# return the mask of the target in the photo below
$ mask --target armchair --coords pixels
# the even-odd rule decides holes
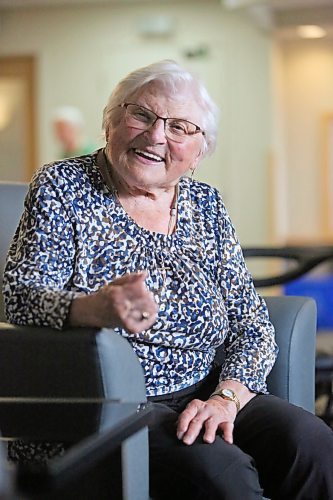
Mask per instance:
[[[265,259],[281,259],[285,264],[284,269],[280,272],[275,273],[267,276],[254,277],[254,282],[257,287],[264,288],[279,285],[286,285],[286,289],[291,288],[291,295],[304,294],[304,290],[300,289],[297,282],[291,283],[295,280],[302,277],[323,263],[333,262],[333,245],[328,245],[322,246],[319,245],[315,246],[296,246],[274,247],[254,247],[244,248],[243,252],[246,259],[257,258]],[[326,352],[322,352],[318,349],[316,354],[315,367],[315,398],[325,394],[327,401],[325,407],[319,416],[328,424],[333,426],[333,356]],[[332,311],[329,311],[330,319],[330,325],[332,322]],[[319,311],[322,309],[319,303]]]
[[[0,323],[0,405],[3,397],[32,395],[43,397],[101,397],[116,398],[123,401],[142,402],[145,398],[144,380],[141,367],[127,341],[109,330],[83,329],[69,329],[61,332],[46,328],[15,326],[4,323]],[[271,392],[312,412],[314,411],[314,380],[315,358],[316,312],[315,302],[311,299],[300,297],[266,297],[271,319],[276,329],[276,336],[280,351],[277,362],[269,377],[268,384]],[[148,456],[147,433],[145,428],[128,440],[123,446],[122,462],[125,479],[125,499],[148,500]],[[5,254],[23,208],[23,199],[27,189],[27,185],[0,183],[0,274],[2,278]]]
[[[146,401],[145,385],[142,368],[127,341],[109,329],[70,329],[61,332],[46,328],[16,326],[5,323],[2,294],[0,292],[0,406],[2,398],[15,397],[25,398],[33,396],[37,398],[95,398],[116,399],[126,403],[141,403]],[[121,444],[121,453],[124,496],[127,500],[148,500],[148,451],[147,428],[143,428]],[[0,285],[2,290],[3,269],[9,245],[23,210],[23,204],[28,185],[24,184],[0,182]]]
[[[142,368],[128,342],[111,330],[105,329],[72,328],[61,332],[47,328],[14,326],[6,323],[0,323],[0,404],[14,398],[48,398],[62,400],[71,399],[106,399],[117,400],[123,403],[141,403],[146,401],[145,387]],[[148,451],[147,428],[140,430],[124,441],[121,446],[122,476],[125,500],[148,500]],[[101,500],[106,499],[105,492],[107,485],[98,483],[98,478],[108,466],[108,460],[99,463],[96,477],[86,486],[91,489],[91,499],[95,493]],[[10,423],[0,409],[0,429],[6,430]],[[106,472],[104,477],[108,478],[110,474]],[[82,423],[77,422],[77,430]],[[113,417],[118,417],[114,411]]]

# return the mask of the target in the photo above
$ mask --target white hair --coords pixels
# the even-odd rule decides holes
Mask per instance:
[[[113,125],[113,110],[126,101],[142,88],[152,82],[157,82],[162,85],[173,98],[180,100],[184,99],[185,92],[191,92],[196,103],[202,110],[202,127],[205,133],[205,138],[204,155],[210,154],[214,151],[216,144],[218,117],[218,108],[212,99],[203,83],[191,73],[172,60],[164,60],[151,64],[133,71],[123,78],[114,89],[104,109],[102,126],[104,131],[107,132],[108,128]]]

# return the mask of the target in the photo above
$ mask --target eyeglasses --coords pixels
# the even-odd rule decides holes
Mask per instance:
[[[141,130],[146,130],[155,124],[158,119],[163,120],[164,124],[164,130],[166,137],[176,142],[183,142],[188,137],[200,133],[205,136],[205,132],[200,127],[189,121],[177,118],[165,118],[158,115],[149,109],[132,103],[123,103],[118,106],[125,109],[125,121],[128,126]]]

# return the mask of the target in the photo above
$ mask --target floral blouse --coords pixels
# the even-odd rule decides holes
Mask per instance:
[[[147,396],[160,395],[180,390],[199,381],[210,372],[218,346],[224,345],[225,357],[220,378],[238,380],[254,392],[267,392],[266,378],[275,361],[277,351],[273,327],[269,320],[267,308],[263,300],[256,292],[233,227],[220,195],[216,189],[200,182],[184,177],[179,180],[178,210],[176,231],[170,235],[156,233],[140,227],[127,214],[112,191],[105,183],[98,164],[98,152],[84,156],[58,161],[44,166],[34,175],[25,202],[24,212],[9,251],[4,276],[4,294],[7,319],[13,323],[64,328],[73,298],[96,291],[105,284],[129,272],[147,270],[146,286],[152,291],[159,306],[159,312],[155,325],[139,334],[130,334],[120,327],[114,330],[130,342],[142,365],[146,377]]]

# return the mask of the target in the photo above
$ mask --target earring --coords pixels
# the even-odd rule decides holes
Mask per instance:
[[[191,182],[193,182],[194,178],[194,176],[196,168],[192,168],[191,171]]]

